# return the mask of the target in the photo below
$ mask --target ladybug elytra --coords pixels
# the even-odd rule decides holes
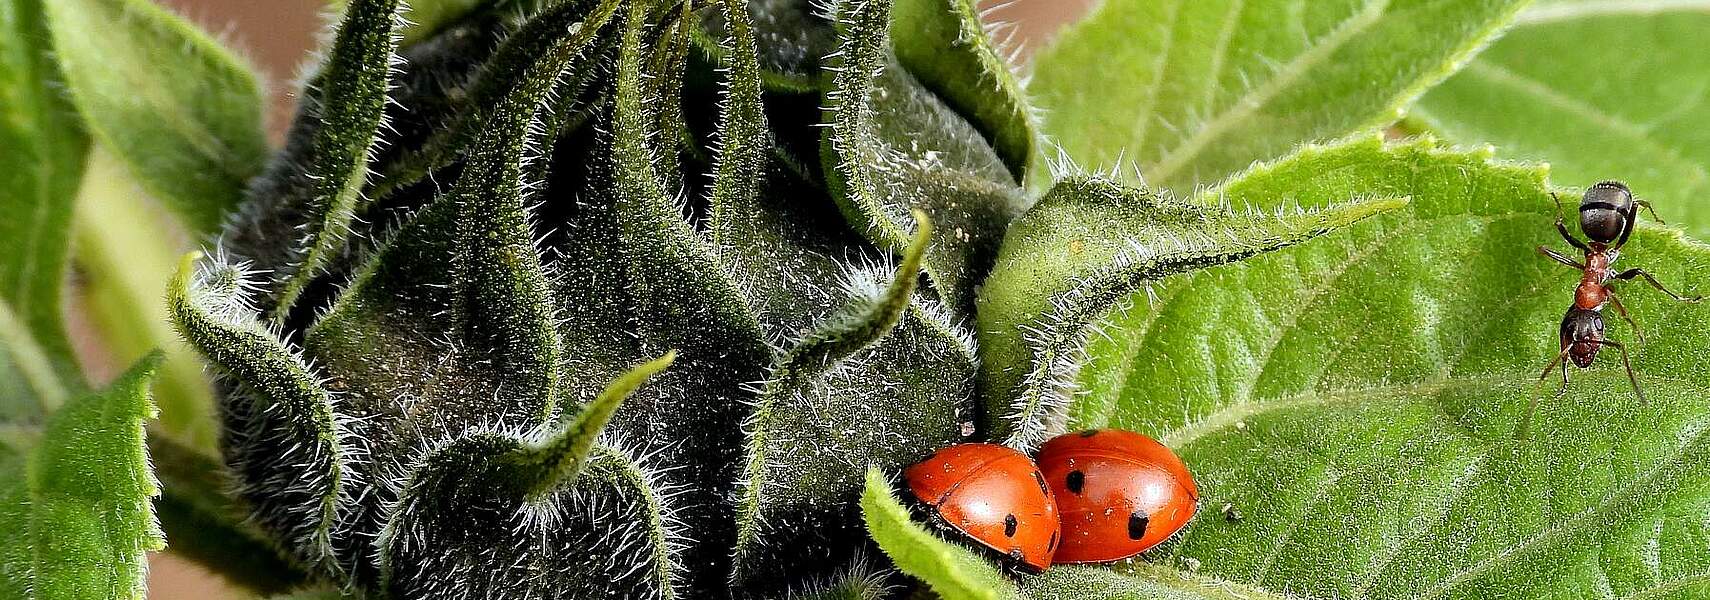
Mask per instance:
[[[1057,563],[1097,563],[1127,559],[1159,544],[1184,527],[1197,511],[1198,490],[1184,463],[1168,447],[1144,435],[1116,429],[1105,429],[1066,434],[1052,439],[1041,448],[1037,462],[1053,492],[1061,518],[1062,541],[1054,557]]]
[[[914,496],[930,507],[944,524],[1009,557],[1026,570],[1039,573],[1049,566],[1060,542],[1057,506],[1041,472],[1027,456],[1005,446],[981,443],[966,443],[945,448],[904,471],[907,484]]]

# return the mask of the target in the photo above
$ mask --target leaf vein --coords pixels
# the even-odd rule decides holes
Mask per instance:
[[[1143,174],[1153,181],[1166,181],[1218,138],[1222,137],[1240,123],[1290,88],[1294,82],[1331,57],[1341,47],[1380,21],[1388,6],[1388,0],[1375,0],[1364,5],[1360,12],[1339,24],[1310,48],[1276,70],[1270,78],[1238,99],[1199,128],[1181,144],[1163,154],[1153,168]]]

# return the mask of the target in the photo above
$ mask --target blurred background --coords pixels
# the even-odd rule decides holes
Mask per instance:
[[[295,100],[294,81],[325,25],[327,0],[157,0],[220,36],[229,46],[248,56],[266,79],[270,93],[269,129],[276,142],[280,139],[292,113]],[[1097,0],[980,0],[987,22],[1013,24],[1013,40],[1022,62],[1064,26],[1080,18]],[[149,595],[153,599],[227,600],[251,597],[193,563],[173,558],[170,551],[151,557]]]

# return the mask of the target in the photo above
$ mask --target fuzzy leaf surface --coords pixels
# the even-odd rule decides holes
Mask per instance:
[[[68,403],[49,419],[34,448],[26,451],[0,441],[0,529],[9,533],[4,548],[0,548],[0,596],[25,600],[104,598],[141,600],[145,595],[146,552],[165,547],[150,502],[159,492],[145,453],[143,424],[155,413],[147,387],[160,358],[154,355],[141,361],[106,390],[85,395]]]
[[[1006,226],[1027,206],[1028,198],[981,132],[913,77],[889,50],[890,4],[883,0],[838,3],[841,28],[832,89],[825,93],[827,127],[822,137],[821,158],[831,191],[851,223],[879,247],[900,253],[912,236],[908,212],[922,209],[945,234],[928,251],[925,269],[938,294],[952,310],[965,311],[972,307],[974,289],[990,269]]]
[[[290,263],[263,267],[281,269],[277,305],[272,307],[275,322],[282,321],[314,277],[321,272],[342,248],[369,175],[369,163],[382,126],[397,44],[399,0],[353,0],[341,23],[326,62],[314,80],[315,92],[304,99],[304,111],[312,111],[319,119],[300,120],[291,134],[293,144],[306,144],[309,149],[301,163],[294,160],[278,160],[250,191],[250,197],[267,203],[287,205],[289,210],[300,214],[293,220],[301,226]]]
[[[170,315],[181,336],[201,353],[216,370],[230,377],[218,410],[225,435],[220,449],[239,486],[236,494],[251,505],[254,522],[277,539],[294,558],[324,574],[338,573],[351,564],[351,544],[341,538],[348,513],[352,443],[335,415],[331,393],[295,349],[278,340],[250,305],[254,282],[244,268],[216,258],[202,262],[194,252],[183,258],[167,292]]]
[[[248,65],[195,26],[146,0],[56,0],[43,3],[51,31],[55,55],[86,128],[126,164],[147,190],[174,211],[198,235],[216,232],[228,212],[240,202],[246,180],[262,171],[268,150],[262,126],[262,103],[258,80]]]
[[[1033,447],[1059,424],[1068,399],[1065,385],[1084,361],[1083,349],[1099,320],[1114,307],[1163,277],[1242,259],[1295,244],[1400,205],[1405,199],[1363,200],[1364,194],[1350,193],[1318,209],[1265,212],[1232,209],[1215,201],[1221,192],[1211,191],[1191,203],[1095,177],[1063,179],[1009,230],[996,267],[981,289],[976,320],[981,350],[987,435],[1018,447]]]
[[[1457,153],[1422,142],[1387,147],[1375,138],[1304,150],[1289,159],[1257,168],[1222,190],[1228,202],[1257,205],[1315,204],[1355,193],[1412,197],[1410,205],[1301,246],[1168,280],[1151,303],[1141,300],[1114,319],[1080,380],[1087,389],[1071,410],[1071,427],[1117,426],[1152,435],[1173,447],[1195,473],[1205,510],[1176,540],[1147,554],[1151,561],[1298,597],[1449,598],[1617,597],[1686,598],[1710,594],[1710,533],[1704,516],[1710,503],[1710,402],[1706,402],[1710,308],[1678,304],[1644,285],[1615,285],[1649,341],[1639,345],[1631,329],[1609,314],[1609,337],[1626,342],[1650,405],[1636,400],[1613,347],[1557,397],[1558,380],[1538,383],[1540,368],[1558,352],[1558,324],[1580,274],[1535,254],[1537,244],[1561,248],[1542,168],[1489,162],[1487,153]],[[1667,284],[1698,293],[1710,274],[1710,249],[1670,229],[1645,224],[1623,252],[1623,267],[1643,267]],[[1543,399],[1528,437],[1515,438],[1530,398]],[[1227,503],[1245,516],[1233,521],[1216,512]]]
[[[1005,575],[986,557],[962,543],[949,541],[922,526],[900,502],[880,470],[868,470],[861,502],[868,531],[901,570],[925,582],[937,596],[950,600],[1058,600],[1066,598],[1109,600],[1279,600],[1283,597],[1224,581],[1207,579],[1171,569],[1141,563],[1114,569],[1094,566],[1058,565],[1037,576],[1022,576],[1019,581]]]
[[[1655,203],[1669,223],[1678,223],[1699,238],[1710,236],[1710,169],[1710,133],[1701,125],[1710,120],[1710,51],[1700,51],[1710,30],[1710,6],[1697,2],[1651,2],[1628,0],[1541,2],[1519,15],[1513,28],[1464,69],[1420,99],[1408,114],[1433,131],[1462,144],[1493,143],[1508,157],[1549,161],[1554,179],[1565,185],[1587,186],[1605,179],[1621,179],[1641,197]]]
[[[490,431],[462,437],[426,455],[413,469],[379,539],[383,588],[389,596],[405,599],[490,596],[543,600],[569,594],[580,597],[675,598],[681,525],[675,522],[664,480],[628,455],[595,441],[619,404],[674,359],[668,356],[636,367],[606,387],[596,400],[555,428],[538,428],[528,440]]]
[[[70,246],[68,231],[88,140],[61,88],[59,69],[51,59],[42,0],[0,0],[0,152],[13,166],[0,170],[0,224],[0,300],[10,305],[15,319],[41,346],[42,356],[66,382],[80,382],[79,371],[61,323],[60,299]],[[0,419],[12,413],[0,403]]]
[[[823,60],[838,47],[836,30],[812,0],[745,0],[749,15],[748,23],[753,27],[758,46],[762,80],[772,89],[813,92],[821,88],[824,79]],[[702,22],[696,33],[697,40],[704,48],[716,53],[722,53],[722,40],[728,39],[731,33],[731,24],[723,11],[714,10],[703,13]]]
[[[685,486],[681,518],[695,543],[683,559],[696,567],[684,585],[688,595],[723,586],[735,533],[729,510],[742,444],[741,423],[751,409],[745,384],[762,379],[772,354],[750,305],[713,246],[684,216],[658,166],[660,152],[675,152],[675,141],[659,139],[660,105],[645,95],[650,76],[644,67],[668,47],[646,43],[650,21],[645,4],[634,4],[623,19],[614,86],[599,109],[609,125],[579,130],[559,145],[560,163],[576,166],[553,171],[550,182],[568,201],[549,204],[546,210],[566,224],[546,240],[553,270],[552,288],[562,320],[557,325],[565,342],[564,367],[567,381],[608,380],[638,360],[677,349],[678,361],[619,410],[610,429],[662,464],[687,465],[677,476]]]
[[[1217,182],[1257,161],[1280,156],[1302,141],[1336,138],[1394,121],[1401,107],[1447,76],[1505,25],[1527,0],[1475,0],[1461,3],[1432,0],[1298,0],[1261,2],[1246,0],[1111,0],[1068,31],[1037,58],[1032,93],[1049,115],[1047,131],[1075,161],[1094,170],[1127,172],[1131,163],[1151,185],[1184,193]],[[1111,86],[1111,77],[1126,83]]]
[[[838,507],[852,507],[859,493],[863,471],[872,464],[884,469],[899,469],[962,439],[963,422],[971,424],[975,357],[971,342],[939,308],[921,305],[912,294],[932,227],[924,221],[901,264],[892,273],[882,268],[851,275],[848,305],[784,354],[773,367],[746,430],[748,455],[737,512],[736,580],[743,581],[761,574],[777,577],[847,561],[854,542],[862,537],[851,513]]]
[[[1038,118],[1012,68],[1009,58],[987,33],[973,0],[898,0],[893,4],[891,20],[893,49],[899,61],[926,87],[942,98],[978,128],[1002,158],[1017,181],[1025,181],[1031,171],[1046,171],[1041,159]]]

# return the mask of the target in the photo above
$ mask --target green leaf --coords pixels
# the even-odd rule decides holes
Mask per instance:
[[[51,57],[41,0],[0,0],[0,152],[13,165],[0,171],[0,218],[0,301],[10,305],[19,326],[36,340],[41,356],[65,384],[82,387],[82,377],[62,325],[60,298],[69,254],[68,224],[89,141],[61,89],[61,76]],[[8,415],[11,409],[0,407],[0,415]]]
[[[561,431],[539,447],[525,446],[519,451],[508,454],[503,460],[504,464],[530,483],[524,486],[528,499],[537,501],[560,486],[563,482],[573,481],[580,475],[597,437],[609,422],[623,400],[648,380],[667,368],[676,358],[676,352],[669,352],[662,357],[636,367],[616,380],[577,413]]]
[[[123,161],[145,189],[168,206],[198,235],[214,233],[241,199],[246,180],[261,172],[268,150],[262,126],[262,103],[259,84],[251,68],[213,39],[176,16],[146,0],[54,0],[43,3],[52,35],[54,51],[82,120],[94,137]]]
[[[833,87],[825,93],[826,121],[821,153],[828,186],[854,227],[880,247],[900,253],[911,237],[906,217],[911,210],[921,209],[947,234],[929,249],[924,267],[939,297],[952,309],[964,313],[972,306],[974,290],[991,266],[1005,227],[1029,202],[1003,162],[979,131],[913,78],[889,52],[887,34],[890,23],[888,0],[837,3],[840,45],[835,57]]]
[[[295,260],[276,265],[267,260],[263,267],[280,269],[277,303],[269,308],[276,323],[282,322],[310,283],[342,249],[369,173],[368,166],[382,125],[398,39],[400,0],[354,0],[339,28],[325,65],[315,79],[316,90],[305,97],[303,110],[318,115],[318,119],[300,120],[291,135],[293,144],[307,144],[309,149],[303,161],[277,161],[251,191],[251,197],[270,205],[284,205],[290,211],[299,212],[301,241],[292,248]]]
[[[1496,143],[1505,156],[1549,161],[1554,179],[1566,185],[1585,186],[1609,178],[1624,180],[1641,197],[1655,203],[1669,223],[1678,223],[1700,238],[1710,237],[1710,204],[1703,201],[1710,188],[1710,137],[1701,125],[1710,119],[1710,106],[1701,90],[1710,85],[1710,52],[1701,51],[1710,17],[1702,3],[1613,0],[1590,2],[1542,2],[1520,15],[1512,29],[1457,75],[1430,91],[1408,113],[1430,129],[1459,143]]]
[[[1489,162],[1489,152],[1461,153],[1420,142],[1391,147],[1371,139],[1308,149],[1288,159],[1255,169],[1222,190],[1227,200],[1265,208],[1299,202],[1313,204],[1354,194],[1412,197],[1410,205],[1299,247],[1168,280],[1153,301],[1116,316],[1080,380],[1086,388],[1071,411],[1070,427],[1117,426],[1153,435],[1173,447],[1193,470],[1206,507],[1230,505],[1245,515],[1240,521],[1203,513],[1177,539],[1147,555],[1162,565],[1199,565],[1198,573],[1300,597],[1472,598],[1505,597],[1698,597],[1710,591],[1710,558],[1703,515],[1710,504],[1710,442],[1707,438],[1710,314],[1704,306],[1681,305],[1642,285],[1615,285],[1648,341],[1639,345],[1631,329],[1610,316],[1609,337],[1626,342],[1650,405],[1637,401],[1613,348],[1558,396],[1555,381],[1538,382],[1541,367],[1558,353],[1557,325],[1581,274],[1535,255],[1536,245],[1562,246],[1541,168]],[[1690,293],[1710,274],[1710,249],[1671,230],[1646,224],[1635,233],[1621,258]],[[1528,438],[1515,436],[1533,398],[1542,401]]]
[[[1047,172],[1039,136],[1039,119],[1014,73],[1009,59],[1002,55],[982,24],[974,2],[970,0],[897,0],[893,6],[891,18],[892,44],[898,60],[926,87],[942,98],[975,125],[1003,159],[1016,181],[1025,181],[1029,171]]]
[[[1278,205],[1274,212],[1236,211],[1222,204],[1223,191],[1213,190],[1188,203],[1093,176],[1065,179],[1010,228],[995,268],[982,287],[977,314],[987,431],[991,437],[1022,448],[1041,443],[1069,401],[1067,384],[1085,360],[1084,347],[1097,322],[1112,308],[1166,276],[1238,260],[1298,243],[1407,202],[1403,200],[1361,201],[1370,195],[1352,190],[1322,208],[1310,210]]]
[[[148,383],[160,360],[156,355],[141,361],[105,391],[90,394],[69,402],[49,419],[38,446],[26,456],[0,447],[0,529],[9,533],[5,549],[0,549],[0,596],[30,600],[145,597],[146,551],[164,548],[150,500],[160,492],[150,471],[144,443],[143,423],[155,413],[148,392]]]
[[[912,521],[910,513],[895,496],[884,474],[879,469],[868,469],[861,499],[862,510],[869,533],[896,565],[905,572],[925,580],[935,593],[947,600],[1012,598],[1016,596],[1014,585],[988,560],[965,547],[951,544]]]
[[[5,300],[0,299],[0,423],[27,423],[36,421],[51,413],[63,403],[71,392],[54,370],[54,365],[38,341]]]
[[[256,523],[284,544],[293,557],[324,575],[340,573],[352,562],[350,547],[334,545],[345,541],[352,494],[346,489],[355,441],[335,417],[332,396],[302,358],[261,323],[247,296],[256,285],[243,264],[228,264],[222,256],[198,263],[199,253],[186,255],[166,293],[173,322],[181,335],[233,382],[223,394],[220,415],[226,438],[222,442],[222,453],[240,486],[236,493],[251,505]]]
[[[1280,156],[1302,141],[1335,138],[1395,121],[1401,107],[1450,74],[1498,32],[1527,0],[1476,0],[1460,2],[1429,0],[1358,0],[1263,2],[1236,0],[1111,0],[1064,34],[1036,59],[1031,90],[1048,115],[1047,132],[1076,162],[1099,171],[1126,171],[1131,162],[1150,185],[1185,192],[1217,182],[1256,161]],[[1115,86],[1108,79],[1113,72],[1128,78]]]
[[[561,326],[581,347],[594,346],[589,358],[621,353],[655,354],[671,348],[680,350],[679,364],[618,413],[613,428],[657,455],[664,464],[696,466],[682,477],[688,485],[682,516],[697,544],[687,559],[702,579],[689,582],[685,589],[710,589],[726,572],[735,533],[727,513],[734,483],[730,465],[739,463],[742,444],[741,422],[749,414],[752,395],[744,385],[761,379],[772,356],[757,318],[711,246],[685,218],[657,171],[657,115],[643,88],[645,60],[653,50],[644,41],[647,21],[645,2],[631,5],[623,32],[608,131],[595,133],[588,188],[581,193],[585,207],[561,250],[560,303],[579,315]]]
[[[397,503],[387,508],[389,519],[378,540],[382,587],[390,598],[420,598],[492,596],[528,598],[567,594],[578,597],[629,597],[676,598],[681,528],[666,502],[671,493],[657,473],[648,471],[627,453],[595,442],[615,410],[632,392],[671,364],[674,354],[635,367],[606,387],[599,397],[559,427],[540,428],[525,438],[502,433],[474,433],[443,444],[414,464]]]
[[[1285,597],[1231,582],[1215,580],[1144,563],[1133,563],[1114,568],[1057,564],[1038,576],[1022,576],[1018,581],[1003,575],[985,555],[965,544],[948,541],[922,527],[896,497],[881,470],[869,469],[861,503],[869,533],[901,570],[925,582],[935,594],[946,600],[1057,599],[1067,598],[1157,600],[1280,600]]]

